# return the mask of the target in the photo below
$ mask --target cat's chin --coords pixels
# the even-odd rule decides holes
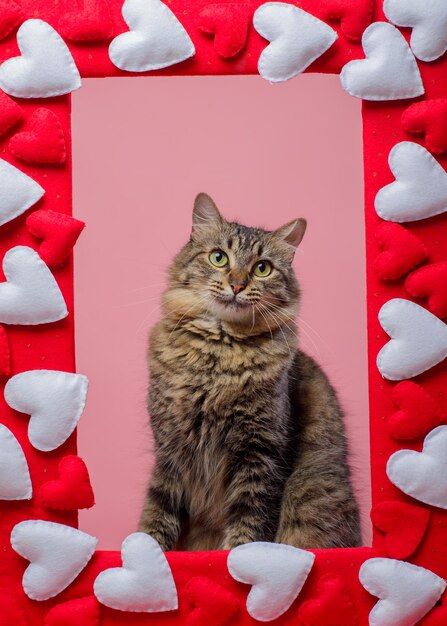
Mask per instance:
[[[213,306],[214,310],[218,318],[226,322],[233,322],[242,323],[253,319],[253,304],[235,300],[229,300],[227,301],[214,299]]]

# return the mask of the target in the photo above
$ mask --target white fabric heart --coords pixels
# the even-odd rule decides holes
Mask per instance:
[[[447,356],[447,325],[421,306],[408,300],[397,298],[389,301],[383,305],[379,312],[378,319],[384,331],[392,338],[380,351],[377,357],[377,366],[382,376],[389,380],[402,380],[416,376],[442,362]]]
[[[384,0],[384,12],[389,21],[398,26],[413,28],[410,44],[415,56],[422,61],[428,62],[436,60],[446,52],[447,48],[447,3],[443,0]]]
[[[4,425],[0,423],[0,500],[30,500],[32,497],[32,488],[28,465],[27,461],[21,446],[11,431]]]
[[[160,0],[125,0],[122,9],[124,19],[131,30],[117,36],[111,43],[109,47],[109,56],[113,64],[120,69],[131,72],[142,72],[160,69],[177,64],[195,55],[195,48],[186,30],[168,7]]]
[[[390,481],[406,494],[424,503],[447,510],[447,426],[443,425],[434,429],[425,438],[422,452],[410,450],[399,450],[390,457],[387,464],[387,474]]]
[[[355,97],[373,101],[394,100],[413,98],[422,95],[425,91],[417,63],[411,50],[402,34],[392,25],[386,22],[375,22],[365,30],[362,39],[362,44],[366,58],[352,61],[345,65],[341,71],[340,78],[343,88],[351,95]]]
[[[6,253],[3,260],[3,271],[7,281],[0,284],[0,323],[24,325],[34,325],[53,322],[63,319],[68,315],[66,304],[57,283],[48,267],[34,250],[25,246],[17,246]]]
[[[369,626],[412,626],[430,611],[442,595],[446,587],[446,582],[429,570],[403,561],[379,557],[369,559],[363,563],[359,571],[359,579],[364,588],[371,594],[379,598],[379,602],[372,609],[369,616]]]
[[[312,568],[315,558],[315,554],[288,545],[263,542],[255,542],[242,545],[235,548],[229,554],[227,563],[229,572],[235,580],[252,586],[246,601],[247,611],[252,618],[259,621],[271,621],[276,619],[288,610],[298,596]]]
[[[128,536],[122,544],[122,567],[110,568],[100,573],[94,583],[94,593],[98,600],[104,605],[117,610],[135,612],[156,612],[173,611],[178,608],[178,598],[176,586],[167,560],[158,543],[150,536],[144,533],[137,532]]]
[[[421,220],[444,213],[447,209],[447,174],[443,168],[425,148],[413,142],[401,142],[392,149],[389,156],[389,166],[397,181],[386,186],[379,191],[375,200],[376,211],[382,219],[395,222],[404,222]]]
[[[22,24],[17,33],[17,43],[22,56],[14,57],[3,62],[0,68],[0,87],[9,95],[22,98],[44,98],[67,94],[81,87],[81,78],[68,47],[58,33],[47,23],[39,19],[29,19]]]
[[[61,524],[39,520],[27,520],[16,525],[13,529],[11,535],[11,544],[14,550],[21,556],[31,562],[24,573],[22,583],[25,594],[32,600],[43,601],[56,596],[69,586],[86,566],[94,553],[97,543],[96,538],[74,528]]]
[[[337,37],[337,33],[326,24],[309,13],[291,4],[280,2],[269,2],[260,6],[254,14],[253,23],[255,29],[263,37],[271,42],[261,53],[258,63],[258,69],[261,76],[271,82],[280,82],[288,80],[302,72],[333,45]]]
[[[41,451],[51,451],[62,445],[73,432],[81,416],[85,406],[88,386],[88,379],[83,375],[51,370],[31,370],[13,376],[7,383],[4,390],[5,400],[11,408],[31,416],[28,431],[29,440],[34,447]]]
[[[23,213],[37,202],[45,193],[44,189],[36,182],[17,168],[0,158],[0,225],[5,224]]]

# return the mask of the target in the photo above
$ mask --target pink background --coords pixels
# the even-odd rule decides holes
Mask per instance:
[[[337,76],[305,75],[286,84],[273,86],[256,77],[206,77],[99,79],[85,79],[83,89],[73,94],[74,214],[88,224],[76,248],[75,262],[77,369],[91,379],[88,403],[79,427],[79,452],[89,467],[98,505],[80,515],[80,528],[99,537],[101,549],[118,548],[123,538],[136,528],[151,464],[151,441],[145,405],[147,381],[145,355],[148,330],[158,318],[160,295],[164,285],[164,271],[173,255],[189,236],[192,202],[197,191],[210,192],[226,217],[271,229],[297,216],[308,218],[308,230],[294,262],[303,291],[300,327],[302,346],[320,362],[336,387],[345,409],[355,484],[362,510],[365,545],[370,541],[369,510],[370,506],[363,197],[363,179],[360,102],[343,93]]]

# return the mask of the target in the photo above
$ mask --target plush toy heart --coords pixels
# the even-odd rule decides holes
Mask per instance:
[[[256,542],[238,546],[229,552],[227,564],[230,574],[237,581],[252,586],[247,598],[246,605],[247,611],[253,619],[261,621],[271,621],[276,619],[287,611],[298,596],[306,581],[315,559],[315,554],[288,545],[263,542]]]
[[[246,4],[238,3],[226,3],[224,4],[211,4],[204,7],[200,12],[198,26],[200,30],[208,34],[214,35],[214,49],[222,58],[230,58],[236,55],[245,47],[251,15],[251,10]]]
[[[425,247],[420,240],[404,227],[394,223],[384,222],[379,225],[375,233],[376,239],[380,247],[383,251],[376,258],[374,264],[375,270],[378,277],[383,280],[396,280],[404,275],[423,261],[427,257],[427,252]]]
[[[88,386],[88,378],[82,375],[50,370],[31,370],[13,376],[7,383],[4,390],[5,400],[11,408],[31,416],[28,431],[29,440],[36,449],[47,452],[55,449],[64,443],[74,430],[84,410]]]
[[[195,47],[187,32],[171,10],[160,0],[125,0],[122,9],[123,16],[131,31],[118,35],[111,43],[109,49],[109,56],[113,64],[120,69],[131,72],[141,72],[155,70],[175,65],[189,58],[195,54]]]
[[[35,237],[42,240],[39,250],[40,255],[47,265],[51,267],[59,265],[69,256],[81,233],[85,226],[85,223],[70,216],[50,210],[39,210],[34,212],[27,218],[26,223],[29,230]]]
[[[258,70],[261,76],[271,82],[280,82],[288,80],[302,72],[331,47],[337,38],[336,32],[325,23],[303,10],[289,3],[277,2],[267,2],[259,7],[254,14],[253,25],[257,32],[271,43],[261,53],[258,63]]]
[[[342,86],[352,96],[366,100],[378,101],[414,98],[424,93],[424,87],[416,61],[403,35],[391,24],[384,22],[375,22],[366,29],[362,38],[362,44],[366,58],[352,61],[343,67],[340,76]]]
[[[447,317],[447,261],[434,264],[428,265],[410,274],[405,281],[405,286],[409,294],[415,297],[421,298],[428,297],[428,309],[435,315],[441,318]]]
[[[417,623],[420,619],[430,611],[443,594],[446,584],[444,580],[427,569],[402,561],[384,558],[373,558],[364,562],[359,571],[359,579],[364,588],[371,594],[379,598],[379,602],[372,609],[369,616],[369,626],[410,626]]]
[[[9,376],[11,372],[11,357],[8,336],[4,327],[0,325],[0,376]]]
[[[428,62],[433,61],[443,55],[447,49],[447,4],[442,0],[432,0],[422,3],[418,0],[384,0],[384,12],[389,21],[401,27],[408,27],[413,28],[410,44],[415,56],[422,61]]]
[[[307,626],[334,626],[334,615],[336,615],[337,624],[343,624],[343,626],[357,626],[358,622],[356,610],[348,590],[343,580],[336,576],[328,574],[322,577],[318,583],[318,597],[304,602],[299,609],[298,616],[300,625]]]
[[[426,532],[430,519],[430,512],[418,506],[398,501],[389,501],[380,503],[373,508],[371,512],[371,519],[375,527],[380,531],[385,534],[385,548],[389,557],[404,560],[409,558],[417,549],[421,543]]]
[[[158,543],[150,536],[144,533],[137,532],[128,536],[122,544],[122,567],[108,569],[100,573],[94,583],[94,593],[98,600],[104,605],[117,610],[135,612],[156,612],[173,611],[178,608],[178,599],[176,587],[168,562]]]
[[[50,481],[42,485],[40,493],[44,506],[49,509],[66,510],[87,509],[92,507],[95,503],[94,496],[87,467],[82,459],[75,455],[70,455],[64,457],[60,462],[58,467],[59,473],[59,479]]]
[[[0,68],[0,87],[9,95],[24,98],[46,98],[70,93],[81,86],[81,78],[70,52],[64,41],[50,25],[39,19],[29,19],[22,24],[17,33],[17,43],[22,56],[11,58],[3,62]]]
[[[12,153],[18,158],[24,161],[32,163],[49,164],[59,164],[65,162],[66,156],[66,145],[63,130],[58,118],[51,110],[43,108],[39,108],[35,110],[30,119],[30,130],[16,134],[9,142],[9,147]]]
[[[394,387],[393,392],[393,399],[399,410],[389,418],[388,425],[391,435],[398,440],[412,440],[424,436],[431,430],[442,423],[443,417],[439,408],[430,394],[426,392],[424,388],[414,382],[408,381],[403,381]]]
[[[111,39],[114,33],[114,29],[108,4],[105,0],[84,0],[83,9],[67,13],[61,17],[58,24],[58,28],[61,35],[66,39],[70,41],[81,42],[88,42],[105,41]]]
[[[11,534],[11,545],[18,554],[30,562],[23,576],[23,588],[27,596],[32,600],[43,601],[56,596],[69,586],[86,566],[94,553],[97,543],[97,539],[77,529],[61,524],[39,520],[27,520],[16,525]]]
[[[28,465],[27,461],[21,446],[11,431],[4,425],[0,423],[0,500],[30,500],[32,497],[32,488]]]
[[[424,134],[427,147],[432,153],[441,154],[447,151],[447,99],[434,99],[430,100],[425,100],[421,102],[415,103],[405,110],[401,119],[404,130],[409,133]]]
[[[379,191],[375,200],[375,210],[382,219],[395,222],[404,222],[424,219],[444,213],[447,209],[447,174],[443,168],[425,148],[413,142],[401,142],[392,149],[389,156],[389,166],[397,181],[386,186]]]
[[[23,610],[23,603],[7,589],[0,589],[0,605],[1,609],[0,622],[0,626],[29,626],[28,621]]]
[[[14,30],[19,23],[25,19],[25,14],[22,8],[13,0],[0,0],[0,40],[4,39],[8,34]]]
[[[0,136],[4,135],[9,130],[23,118],[23,111],[21,107],[5,93],[0,91]]]
[[[399,450],[390,457],[387,464],[387,475],[391,482],[406,494],[424,503],[447,510],[447,426],[441,425],[430,432],[425,438],[422,452],[411,450]]]
[[[373,18],[374,0],[320,0],[320,8],[321,16],[325,19],[341,20],[341,31],[346,38],[353,41],[357,41],[361,39],[363,33],[370,24]]]
[[[45,626],[100,626],[100,606],[94,596],[87,596],[59,604],[53,607],[46,616],[45,621]]]
[[[231,592],[210,579],[203,577],[194,577],[189,582],[185,590],[185,594],[193,608],[187,619],[186,626],[209,626],[211,623],[214,626],[226,626],[239,610],[239,602],[237,597]]]
[[[377,357],[377,366],[383,377],[389,380],[402,380],[416,376],[421,373],[430,369],[445,359],[447,355],[447,326],[435,316],[420,306],[408,300],[397,298],[389,301],[383,305],[379,312],[379,321],[384,331],[392,338],[380,351]]]
[[[61,292],[50,270],[35,251],[25,246],[18,246],[11,249],[5,254],[3,262],[3,271],[7,282],[0,283],[0,323],[12,324],[33,325],[54,322],[65,318],[68,314],[65,302]]]
[[[25,174],[4,160],[0,158],[0,226],[8,222],[22,214],[37,202],[45,193],[44,189],[30,177]]]

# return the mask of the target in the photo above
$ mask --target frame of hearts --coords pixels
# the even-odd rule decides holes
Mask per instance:
[[[447,623],[447,603],[443,599],[447,574],[447,373],[444,361],[447,354],[447,230],[447,122],[447,6],[444,0],[307,0],[263,3],[255,0],[121,0],[79,0],[75,7],[69,0],[0,0],[0,248],[4,275],[0,287],[0,374],[2,383],[0,429],[0,600],[2,623],[93,626],[123,624],[243,626],[266,620],[280,624],[406,626],[421,622],[426,626]],[[88,380],[74,369],[72,250],[85,224],[71,217],[70,93],[81,86],[82,77],[144,75],[257,74],[273,83],[294,78],[304,71],[339,73],[343,88],[363,102],[368,315],[373,547],[309,552],[275,544],[253,543],[228,552],[163,554],[153,538],[134,532],[116,552],[95,552],[96,539],[77,529],[77,510],[95,503],[87,468],[76,454],[76,426],[87,400]]]

